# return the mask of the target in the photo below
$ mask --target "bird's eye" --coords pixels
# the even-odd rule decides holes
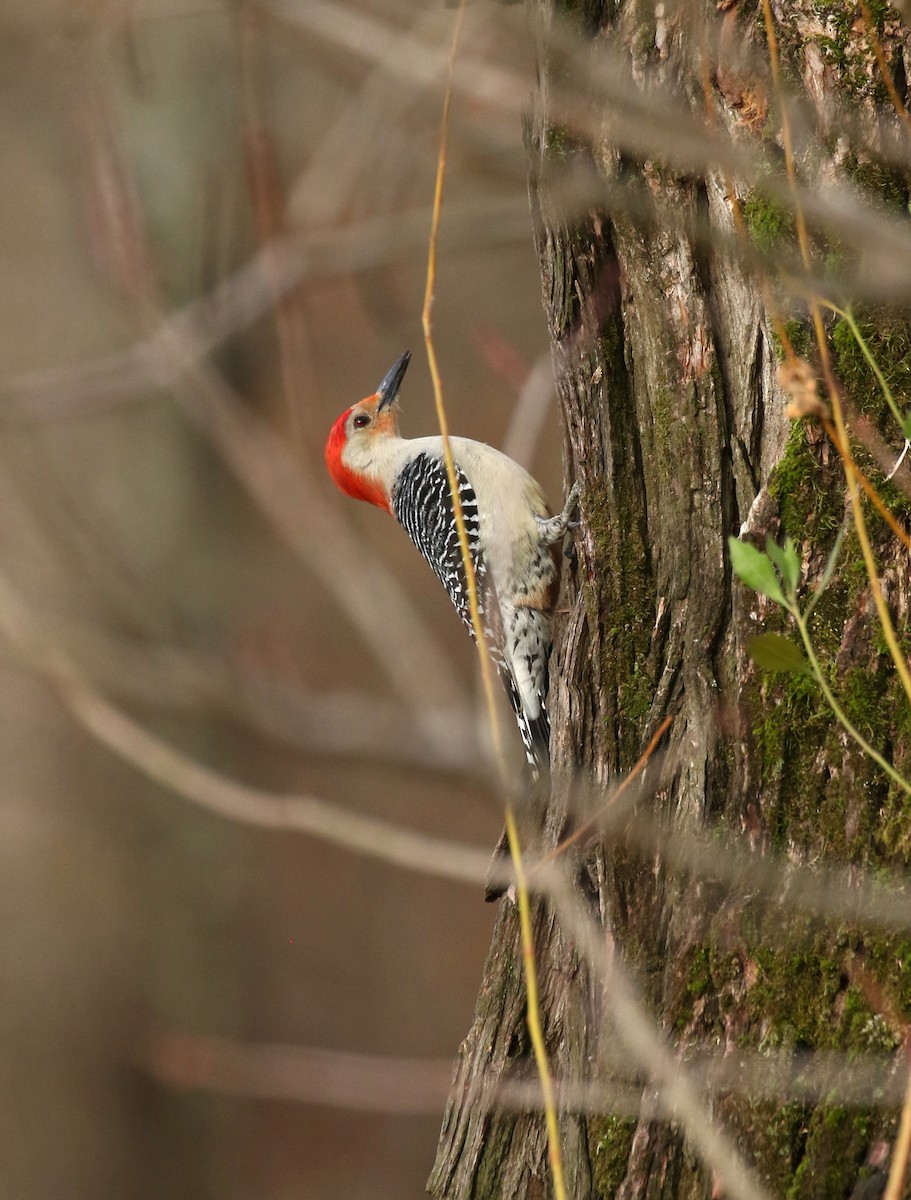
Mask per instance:
[[[355,416],[353,422],[354,428],[361,429],[367,426],[370,422],[370,416],[364,413],[360,413]]]

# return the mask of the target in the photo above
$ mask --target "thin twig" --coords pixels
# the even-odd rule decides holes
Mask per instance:
[[[810,307],[823,375],[838,437],[834,444],[843,462],[855,528],[883,635],[909,704],[911,704],[911,673],[901,651],[882,589],[860,501],[856,474],[851,456],[838,387],[832,367],[819,298],[813,294],[810,298]],[[798,188],[790,125],[781,85],[777,41],[770,0],[762,0],[764,19],[768,42],[773,81],[780,108],[782,139],[788,180],[791,189],[797,235],[804,270],[809,274],[811,261],[807,228]]]
[[[883,1195],[883,1200],[901,1200],[904,1190],[904,1185],[911,1146],[911,1042],[906,1048],[906,1064],[908,1071],[908,1082],[903,1104],[897,1138],[893,1147],[891,1165],[886,1189]]]
[[[850,458],[851,468],[858,482],[880,515],[895,535],[910,552],[911,550],[911,538],[901,526],[876,489],[857,464],[850,450],[850,445],[846,446],[842,443],[837,431],[827,418],[823,418],[822,423],[836,451],[843,460]],[[901,458],[895,465],[895,471],[900,466]]]
[[[646,748],[629,773],[599,809],[586,820],[582,825],[566,838],[542,861],[546,862],[551,861],[588,833],[593,828],[602,822],[609,809],[617,803],[646,765],[664,734],[674,720],[673,715],[667,715],[649,742]]]
[[[896,87],[885,56],[867,0],[859,0],[862,16],[884,85],[897,114],[904,124],[906,131],[911,132],[911,117],[905,104]]]
[[[455,464],[451,447],[440,373],[433,339],[431,318],[436,278],[437,245],[445,172],[453,73],[464,10],[464,0],[459,1],[448,64],[435,185],[432,223],[429,241],[426,284],[422,320],[449,487],[467,585],[467,594],[472,625],[479,656],[483,687],[505,809],[506,827],[515,876],[526,984],[527,1020],[544,1101],[545,1120],[548,1137],[548,1155],[556,1200],[566,1200],[566,1191],[553,1084],[541,1022],[529,894],[517,828],[511,804],[509,773],[504,751],[499,713],[494,693],[493,670],[481,617],[477,581],[465,524]]]
[[[278,794],[243,785],[212,770],[152,734],[105,699],[82,675],[67,654],[48,637],[47,632],[5,577],[0,574],[0,631],[30,665],[54,686],[71,715],[104,746],[144,774],[202,808],[227,819],[272,830],[294,830],[320,838],[345,849],[384,861],[397,867],[477,885],[483,883],[488,874],[489,854],[484,850],[433,837],[354,812],[312,796]]]
[[[896,460],[894,465],[886,476],[886,478],[889,482],[896,475],[905,459],[911,446],[911,441],[906,438],[902,449]]]
[[[561,923],[604,986],[604,996],[617,1032],[636,1066],[644,1071],[658,1091],[661,1108],[672,1113],[684,1134],[709,1170],[717,1175],[725,1194],[736,1200],[768,1200],[768,1194],[739,1153],[725,1130],[713,1119],[702,1098],[696,1076],[679,1060],[647,1011],[613,941],[595,922],[574,893],[564,873],[556,865],[548,869],[547,887],[560,914]]]
[[[373,1055],[314,1046],[242,1041],[155,1027],[141,1040],[134,1055],[138,1065],[165,1086],[257,1099],[290,1101],[363,1112],[437,1114],[451,1086],[451,1060]],[[688,1053],[687,1068],[704,1079],[713,1095],[773,1099],[782,1102],[823,1101],[888,1109],[903,1100],[902,1080],[895,1077],[895,1059],[880,1054],[861,1061],[838,1052],[741,1052],[725,1050]],[[584,1113],[614,1113],[632,1117],[647,1114],[675,1118],[669,1106],[644,1094],[634,1074],[611,1062],[609,1075],[591,1080],[556,1080],[555,1085],[562,1109]],[[482,1111],[540,1111],[543,1101],[537,1080],[505,1077],[486,1082],[482,1077],[469,1088],[468,1102]]]

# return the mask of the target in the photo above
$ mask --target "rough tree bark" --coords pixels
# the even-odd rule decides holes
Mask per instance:
[[[539,39],[539,92],[527,133],[535,227],[570,470],[585,486],[566,623],[554,671],[555,782],[546,834],[554,841],[568,824],[570,779],[577,770],[600,785],[630,768],[664,717],[673,713],[665,770],[648,805],[672,827],[748,832],[755,855],[786,850],[798,870],[827,861],[907,866],[911,829],[904,797],[842,736],[804,677],[765,677],[746,656],[745,640],[763,628],[784,628],[773,610],[732,580],[725,540],[744,524],[757,545],[785,530],[797,540],[806,581],[816,580],[847,510],[839,463],[815,426],[790,426],[776,378],[776,344],[756,280],[738,258],[728,182],[714,166],[686,177],[657,159],[622,156],[610,137],[607,112],[595,115],[598,138],[561,126],[550,101],[566,59],[544,33],[563,20],[592,52],[604,44],[625,57],[631,90],[657,83],[674,91],[686,113],[706,113],[691,7],[641,5],[633,0],[529,0]],[[911,944],[908,939],[816,924],[668,867],[623,841],[588,847],[578,875],[580,893],[623,950],[661,1027],[682,1048],[814,1048],[893,1052],[911,1020]],[[480,1077],[532,1075],[516,909],[502,903],[473,1026],[461,1050],[429,1190],[439,1198],[550,1196],[543,1122],[538,1114],[484,1114],[464,1100],[464,1087]],[[830,101],[840,94],[862,120],[877,112],[889,131],[896,126],[856,10],[798,0],[776,8],[785,74],[816,120],[802,147],[801,170],[847,172],[907,217],[908,177],[832,136]],[[838,1197],[876,1169],[895,1131],[895,1113],[718,1095],[713,1107],[773,1195]],[[572,1197],[709,1197],[713,1183],[676,1128],[649,1115],[562,1114],[560,1126]],[[852,714],[898,765],[911,762],[908,712],[875,634],[869,593],[849,525],[842,564],[817,618],[817,637]],[[552,1062],[559,1078],[591,1079],[605,1059],[610,1020],[592,980],[547,904],[537,904],[536,951],[542,975],[542,1007]],[[744,46],[767,63],[760,3],[736,0],[701,10],[723,55],[711,78],[713,118],[736,138],[781,163],[768,71],[750,65]],[[881,360],[900,390],[911,381],[911,338],[900,320],[880,312],[870,330]],[[838,325],[831,329],[838,370],[852,401],[877,419],[876,391],[857,351]],[[793,247],[788,214],[738,183],[749,227],[759,246]],[[907,628],[909,573],[881,526],[875,527],[885,584],[900,631]],[[608,185],[600,207],[565,217],[556,189],[567,171],[581,169]],[[906,103],[911,47],[908,31],[881,6],[875,11],[883,44]],[[810,347],[805,310],[794,309],[788,326],[796,345]],[[648,196],[648,207],[619,199]]]

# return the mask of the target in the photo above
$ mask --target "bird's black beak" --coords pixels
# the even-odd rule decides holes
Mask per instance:
[[[380,400],[377,411],[381,412],[392,404],[396,398],[411,357],[410,351],[405,351],[386,374],[377,390]]]

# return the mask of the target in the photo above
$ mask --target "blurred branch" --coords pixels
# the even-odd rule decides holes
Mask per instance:
[[[758,187],[762,193],[790,207],[793,193],[788,179],[772,170],[758,147],[726,133],[719,124],[708,129],[700,115],[684,110],[673,92],[651,77],[647,87],[631,82],[624,54],[603,40],[594,45],[575,36],[567,23],[554,23],[546,35],[554,51],[566,55],[573,67],[565,72],[562,93],[548,97],[552,121],[568,135],[599,144],[606,139],[623,153],[659,160],[679,172],[701,174],[712,166],[721,167],[743,186]],[[309,0],[305,6],[282,0],[263,0],[264,10],[363,59],[379,65],[394,63],[397,78],[419,88],[433,87],[446,68],[445,46],[413,35],[372,14],[323,0]],[[797,188],[796,197],[807,217],[865,250],[866,258],[853,289],[876,286],[907,296],[911,239],[906,222],[863,202],[857,191],[828,182],[824,190],[812,185]],[[455,90],[481,106],[518,115],[525,110],[530,82],[523,74],[487,59],[465,55],[455,67]],[[590,177],[587,184],[596,192],[600,183]]]
[[[628,819],[645,786],[644,782],[608,809],[603,832],[621,831],[622,840],[652,857],[657,855],[667,868],[720,882],[834,923],[900,930],[911,928],[911,897],[907,878],[896,874],[889,883],[852,865],[842,870],[814,870],[739,846],[735,839],[698,835],[679,827],[668,829],[639,810],[633,821]],[[76,716],[102,741],[123,758],[198,804],[235,820],[270,827],[297,829],[319,836],[335,814],[349,815],[328,805],[314,820],[295,811],[295,799],[246,788],[204,767],[147,733],[99,695],[61,650],[51,655],[49,627],[40,627],[0,577],[0,628],[26,660],[51,678],[58,687],[75,686],[90,698]],[[308,711],[319,713],[333,710],[343,718],[357,711],[361,703],[355,697],[303,702]],[[547,887],[546,864],[530,864],[535,887]],[[486,874],[487,854],[479,848],[466,862],[480,863],[480,879]],[[170,687],[171,656],[163,655],[164,686]],[[194,690],[200,680],[192,664],[184,686]],[[411,868],[421,870],[426,860],[419,846]],[[178,676],[187,669],[188,659],[178,655]],[[394,727],[397,714],[392,710],[386,714]],[[436,849],[451,844],[429,839]],[[356,837],[351,847],[360,851],[361,841]]]
[[[140,1064],[162,1083],[172,1087],[199,1089],[246,1098],[293,1101],[367,1112],[416,1114],[438,1112],[446,1097],[451,1074],[450,1060],[381,1057],[308,1047],[242,1043],[221,1038],[199,1036],[157,1029],[140,1050]]]
[[[18,376],[0,385],[3,419],[9,422],[93,412],[174,382],[175,370],[161,346],[171,332],[182,335],[195,361],[203,358],[231,334],[259,317],[306,276],[334,276],[392,261],[425,241],[430,213],[423,211],[369,218],[338,229],[276,239],[205,298],[188,305],[145,340],[126,351],[76,368]],[[630,86],[621,59],[601,44],[593,61],[561,32],[566,49],[577,53],[582,74],[572,84],[581,98],[590,87],[615,115],[609,135],[625,152],[664,157],[682,170],[704,172],[711,164],[790,207],[789,181],[769,171],[754,149],[684,113],[674,96],[653,85],[647,92]],[[796,190],[804,215],[850,244],[864,247],[865,260],[849,280],[829,285],[830,292],[849,287],[854,296],[908,296],[911,241],[906,222],[869,206],[854,190],[829,181],[824,189],[808,186]],[[264,9],[394,71],[397,78],[430,85],[445,62],[445,49],[356,10],[315,0],[303,5],[264,4]],[[446,236],[451,246],[484,246],[528,236],[527,207],[509,200],[490,199],[447,206]],[[520,74],[476,58],[457,65],[455,85],[474,101],[522,110],[527,100],[528,81]],[[573,182],[576,206],[623,203],[621,186],[604,193],[603,182],[589,176]],[[606,131],[588,127],[597,108],[588,94],[586,101],[569,99],[563,118],[583,135],[604,139]],[[819,291],[822,281],[813,280],[803,290]]]
[[[94,172],[106,182],[98,189],[111,196],[115,208],[122,195],[123,221],[116,228],[110,249],[113,261],[149,263],[145,277],[133,269],[121,273],[140,320],[147,326],[158,325],[169,333],[161,344],[161,362],[173,368],[175,394],[186,415],[201,429],[292,551],[307,563],[363,638],[364,645],[385,670],[406,704],[413,706],[413,719],[427,741],[439,736],[437,728],[424,714],[435,707],[457,705],[459,692],[451,662],[392,573],[366,550],[338,509],[326,499],[326,488],[313,484],[314,472],[299,467],[277,433],[250,411],[206,361],[196,361],[192,341],[161,321],[158,291],[151,269],[152,255],[142,213],[131,203],[130,176],[116,145],[102,124]],[[277,227],[275,191],[279,180],[257,118],[248,37],[241,37],[252,123],[250,157],[255,206],[267,244],[261,252],[279,327],[282,368],[289,406],[296,411],[301,407],[295,384],[301,366],[302,330],[288,292],[279,285],[280,264],[268,235]],[[91,111],[106,112],[102,104],[94,104]]]
[[[394,215],[366,218],[339,229],[278,237],[208,294],[162,320],[153,333],[126,349],[79,365],[22,373],[0,380],[0,421],[10,426],[52,419],[72,419],[105,412],[175,385],[187,364],[200,362],[232,335],[269,311],[278,298],[307,278],[336,277],[396,260],[425,242],[431,214],[423,209]],[[822,223],[830,219],[835,233],[875,254],[850,279],[854,298],[899,299],[909,294],[909,275],[896,273],[911,257],[911,237],[902,223],[859,203],[853,193],[838,190],[832,185],[821,200],[818,193],[804,194],[804,210]],[[450,249],[495,246],[528,238],[527,204],[507,198],[449,204],[444,238]],[[555,188],[566,204],[566,216],[600,201],[615,210],[641,216],[648,197],[624,186],[576,177]],[[797,276],[793,272],[779,271],[782,279],[796,295],[838,294],[850,281]],[[705,230],[703,241],[721,251],[736,247],[735,237],[727,245],[718,233]],[[777,199],[788,199],[785,181],[772,186],[766,176],[762,187]],[[178,365],[170,349],[175,338],[183,344],[185,356]]]
[[[641,1001],[611,932],[596,923],[562,871],[551,867],[548,873],[548,885],[560,922],[601,985],[604,1002],[618,1036],[635,1066],[657,1090],[660,1107],[668,1117],[678,1122],[686,1139],[702,1160],[708,1172],[714,1173],[724,1192],[735,1200],[764,1200],[769,1194],[743,1159],[727,1133],[712,1116],[695,1074],[676,1058],[669,1043]]]
[[[777,908],[788,908],[830,923],[902,931],[911,930],[911,877],[896,872],[886,881],[882,871],[867,872],[854,864],[839,870],[800,863],[750,847],[748,841],[727,836],[721,839],[709,830],[700,835],[679,825],[670,827],[640,810],[630,820],[630,808],[641,793],[635,792],[629,803],[606,808],[601,825],[602,835],[634,847],[650,859],[657,857],[668,870],[728,885],[742,894],[766,898]]]
[[[907,1075],[907,1089],[902,1106],[898,1132],[894,1145],[891,1165],[886,1189],[882,1200],[902,1200],[911,1144],[911,1054],[905,1053],[905,1067]]]
[[[365,197],[372,194],[379,170],[394,178],[397,172],[391,168],[405,141],[412,144],[416,138],[406,123],[407,111],[422,100],[401,78],[396,55],[391,54],[377,61],[354,97],[324,134],[301,175],[292,187],[288,205],[292,220],[307,228],[335,225],[344,214],[362,209]],[[453,18],[439,5],[417,6],[411,37],[417,36],[421,42],[446,40]]]
[[[529,469],[532,464],[548,412],[555,398],[555,387],[553,366],[550,354],[539,356],[527,374],[520,388],[518,396],[503,443],[503,452]]]
[[[276,297],[297,286],[304,277],[332,278],[394,261],[426,243],[431,211],[418,208],[401,214],[365,219],[338,229],[285,236],[255,254],[246,265],[221,282],[212,292],[162,319],[152,333],[125,350],[76,366],[24,373],[0,382],[0,421],[8,425],[93,415],[174,386],[190,364],[202,361],[232,334],[254,322],[273,307]],[[528,238],[527,202],[510,199],[489,199],[452,204],[447,210],[446,243],[451,247],[480,248]],[[177,360],[173,351],[175,341],[184,348]]]
[[[165,1086],[208,1091],[251,1099],[284,1101],[382,1113],[438,1113],[448,1095],[452,1066],[449,1060],[368,1055],[316,1047],[244,1042],[155,1028],[138,1048],[138,1064]],[[698,1053],[687,1058],[687,1068],[701,1077],[714,1096],[731,1095],[793,1103],[816,1101],[888,1109],[901,1102],[904,1082],[896,1067],[904,1062],[904,1057],[871,1056],[861,1061],[839,1053],[821,1051],[800,1053]],[[638,1115],[643,1103],[642,1086],[621,1073],[607,1081],[554,1081],[561,1110]],[[471,1093],[470,1102],[484,1111],[532,1111],[542,1109],[541,1088],[536,1081],[506,1078],[488,1087],[482,1081]],[[644,1107],[656,1117],[667,1115],[667,1110],[646,1093]]]
[[[245,723],[262,734],[308,752],[337,755],[346,759],[365,758],[421,769],[437,769],[487,781],[475,717],[468,708],[432,709],[424,712],[424,723],[434,726],[432,741],[422,736],[409,707],[358,692],[312,693],[293,681],[221,656],[154,641],[134,641],[87,624],[47,619],[45,627],[50,637],[72,655],[80,671],[103,692],[126,701],[177,711],[205,707]]]
[[[274,795],[230,781],[155,738],[113,707],[80,678],[69,659],[49,643],[43,631],[6,581],[0,576],[0,629],[35,667],[48,677],[75,718],[101,742],[152,778],[171,787],[186,798],[219,815],[268,828],[295,829],[409,869],[480,884],[486,875],[487,853],[425,836],[345,811],[311,797]],[[619,956],[573,893],[562,874],[549,865],[542,879],[555,902],[559,917],[600,980],[618,1032],[634,1061],[658,1090],[661,1110],[680,1124],[710,1170],[714,1171],[733,1197],[756,1200],[764,1194],[718,1126],[706,1112],[690,1073],[681,1068],[643,1008]]]
[[[316,392],[299,289],[281,289],[280,264],[276,253],[277,239],[282,229],[285,206],[282,179],[273,138],[262,116],[258,72],[258,53],[261,39],[260,20],[250,0],[241,0],[236,17],[236,25],[244,122],[243,139],[252,205],[261,247],[274,281],[274,311],[279,347],[279,357],[286,416],[293,445],[300,450],[304,445],[302,422],[305,411],[305,394]]]
[[[249,787],[224,776],[155,737],[79,680],[57,680],[56,685],[64,702],[79,723],[110,750],[155,781],[166,786],[203,809],[230,820],[267,829],[293,831],[316,837],[336,846],[408,870],[471,884],[484,883],[489,857],[488,851],[427,835],[345,809],[313,796],[279,794]]]
[[[22,553],[41,565],[41,590],[53,594],[59,585],[55,579],[58,572],[80,571],[131,631],[137,631],[144,637],[168,637],[171,625],[159,586],[137,571],[116,548],[86,497],[82,479],[77,481],[58,469],[41,438],[17,446],[15,453],[4,453],[0,473],[0,510],[3,514],[7,536],[4,542],[4,552],[10,562]],[[34,485],[40,477],[41,487]]]
[[[294,831],[317,837],[337,846],[409,870],[473,884],[484,884],[489,856],[485,850],[429,836],[344,809],[312,796],[278,794],[246,786],[214,771],[153,735],[109,702],[85,680],[67,654],[53,643],[5,577],[0,576],[0,630],[27,662],[53,685],[62,701],[79,724],[116,755],[151,778],[205,810],[234,821],[266,829]]]
[[[182,336],[195,361],[203,358],[235,331],[253,322],[306,276],[334,276],[392,261],[425,242],[430,213],[423,211],[368,218],[341,228],[277,239],[206,297],[183,308],[148,338],[128,350],[76,368],[18,376],[2,384],[3,420],[11,421],[95,411],[175,381],[175,367],[161,350],[171,332]],[[572,83],[581,97],[590,85],[616,115],[609,136],[626,152],[670,158],[681,170],[703,172],[714,163],[745,185],[760,185],[763,193],[791,207],[788,179],[769,172],[755,151],[681,111],[676,98],[653,86],[647,93],[629,85],[620,57],[601,45],[593,63],[579,54],[582,76]],[[855,190],[828,182],[826,188],[798,187],[797,196],[807,218],[864,250],[867,257],[850,281],[854,296],[908,296],[911,241],[906,222],[863,203]],[[394,63],[396,78],[431,83],[445,61],[445,51],[362,12],[316,0],[302,6],[265,5],[265,9],[378,63]],[[493,245],[528,236],[527,207],[510,200],[489,199],[447,206],[446,236],[451,247]],[[519,113],[527,100],[528,82],[522,75],[477,59],[466,59],[456,70],[456,86],[476,102],[510,106]],[[598,202],[623,203],[623,186],[604,191],[603,182],[588,175],[571,183],[577,197],[566,196],[567,210]],[[604,138],[605,130],[588,128],[597,107],[589,98],[568,103],[564,119],[586,136]],[[811,281],[809,290],[819,290],[820,281]]]

